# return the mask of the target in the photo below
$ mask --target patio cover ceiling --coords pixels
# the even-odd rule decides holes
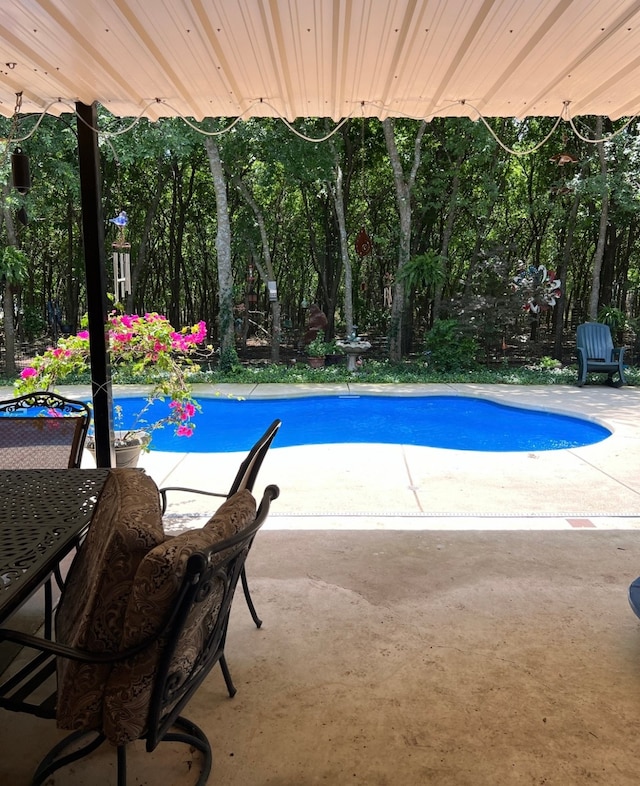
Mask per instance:
[[[17,93],[22,93],[22,112],[72,112],[76,101],[90,106],[95,100],[119,116],[223,116],[344,117],[348,115],[430,117],[437,115],[477,117],[477,110],[486,116],[561,115],[566,104],[571,115],[598,114],[617,119],[640,111],[640,0],[0,0],[0,113],[13,115]]]

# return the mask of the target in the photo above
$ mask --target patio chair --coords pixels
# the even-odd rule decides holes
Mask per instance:
[[[169,492],[183,492],[199,494],[209,496],[228,498],[242,489],[252,491],[262,464],[265,457],[281,425],[281,420],[276,418],[253,446],[241,464],[228,492],[224,493],[214,492],[182,487],[166,487],[159,490],[162,497],[163,514],[166,511],[168,500],[167,496]],[[263,622],[258,616],[250,594],[245,567],[243,566],[241,576],[241,581],[246,602],[255,625],[260,628]]]
[[[251,543],[268,515],[270,504],[279,494],[277,486],[267,486],[257,512],[255,498],[246,489],[228,498],[204,527],[172,537],[163,537],[159,494],[153,480],[137,469],[113,469],[105,485],[87,537],[73,562],[56,616],[56,642],[0,627],[0,642],[16,642],[36,655],[0,687],[0,708],[56,720],[58,728],[72,730],[40,763],[31,783],[45,784],[54,772],[87,756],[107,740],[117,748],[118,786],[126,785],[127,746],[135,740],[144,740],[150,753],[163,741],[187,743],[203,755],[197,786],[207,784],[212,762],[211,746],[202,729],[179,715],[216,663],[220,664],[230,698],[236,692],[223,656],[231,603]],[[189,755],[181,782],[186,784],[192,761]]]
[[[63,469],[80,467],[85,442],[91,419],[91,409],[83,402],[69,399],[52,392],[42,391],[23,395],[9,400],[0,401],[0,469]],[[52,581],[50,577],[44,584],[44,613],[45,635],[50,639],[52,631],[54,602]],[[62,589],[63,579],[59,569],[54,574],[58,587]]]
[[[56,469],[80,467],[84,445],[91,419],[91,410],[84,402],[72,400],[48,391],[41,391],[0,402],[0,468],[13,469]]]
[[[628,593],[628,599],[631,607],[636,616],[640,618],[640,577],[638,577],[630,585]]]
[[[577,384],[580,388],[585,384],[588,373],[607,374],[607,383],[616,387],[620,387],[626,383],[624,372],[623,362],[625,347],[614,348],[610,328],[605,324],[593,322],[578,325],[576,333],[576,340],[578,363],[578,380]],[[618,380],[614,382],[613,376],[618,374]]]

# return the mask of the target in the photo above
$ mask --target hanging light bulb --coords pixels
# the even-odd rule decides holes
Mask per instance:
[[[11,160],[12,182],[14,187],[22,194],[27,194],[31,188],[31,181],[28,156],[21,151],[20,147],[11,153]]]

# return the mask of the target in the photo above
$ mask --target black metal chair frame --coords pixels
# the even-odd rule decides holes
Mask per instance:
[[[145,739],[147,752],[151,752],[163,741],[181,742],[192,746],[202,754],[203,760],[196,786],[203,786],[207,783],[213,760],[211,746],[205,734],[197,725],[182,717],[180,713],[216,663],[220,663],[229,696],[233,697],[236,692],[223,654],[233,596],[253,539],[268,515],[270,503],[279,496],[279,487],[271,485],[266,488],[253,523],[240,533],[215,545],[192,554],[189,558],[179,593],[167,618],[158,632],[135,647],[115,653],[92,653],[20,632],[0,628],[0,641],[14,642],[37,652],[32,660],[0,686],[0,707],[12,711],[28,713],[41,718],[53,719],[56,715],[56,697],[55,674],[57,658],[68,658],[87,663],[114,664],[140,653],[160,639],[162,651],[154,679],[145,732],[140,739]],[[189,673],[176,673],[176,664],[171,661],[192,607],[205,602],[218,583],[217,578],[222,580],[223,596],[215,622],[199,647],[200,653]],[[107,740],[101,731],[78,730],[70,734],[50,751],[37,768],[32,781],[33,786],[43,784],[56,771],[90,754]],[[118,786],[126,786],[126,744],[117,747]],[[77,748],[78,743],[88,735],[89,741]],[[43,685],[51,685],[51,690],[43,694]],[[223,553],[223,558],[211,559]]]
[[[167,496],[168,492],[183,492],[216,497],[228,498],[242,489],[246,489],[252,492],[259,472],[265,457],[281,425],[281,420],[275,419],[254,445],[240,465],[229,491],[226,493],[222,493],[177,486],[160,488],[162,500],[162,513],[166,512],[168,501]],[[241,581],[246,602],[255,625],[260,628],[263,622],[258,616],[250,594],[245,568],[243,564],[241,576]]]
[[[64,417],[72,417],[77,419],[76,428],[68,459],[68,468],[79,468],[81,463],[83,450],[91,420],[91,408],[84,402],[70,399],[50,391],[38,391],[0,402],[0,413],[10,414],[12,419],[31,420],[31,416],[21,414],[33,409],[44,410],[54,410]],[[18,466],[13,466],[7,468],[25,468]]]
[[[60,450],[69,449],[67,468],[80,468],[84,446],[91,421],[91,408],[82,401],[73,400],[50,391],[37,391],[14,398],[0,401],[0,412],[7,416],[4,426],[28,429],[32,434],[41,422],[40,416],[21,414],[31,411],[53,410],[65,418],[72,418],[75,423],[71,444],[65,443],[59,445]],[[54,604],[52,580],[48,579],[44,585],[44,615],[45,635],[50,639],[52,634]],[[47,466],[44,460],[40,466],[36,456],[36,461],[32,460],[23,464],[14,460],[6,469],[42,469],[55,468]],[[59,567],[52,574],[60,590],[64,582]],[[46,441],[46,435],[39,431],[39,439]],[[58,468],[64,468],[62,460]],[[53,417],[45,414],[42,417]],[[37,451],[37,446],[33,449]]]

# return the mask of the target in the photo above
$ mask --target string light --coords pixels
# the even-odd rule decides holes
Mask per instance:
[[[60,104],[69,108],[69,112],[76,115],[85,125],[105,139],[120,136],[129,132],[144,118],[148,109],[155,104],[160,104],[168,109],[196,132],[204,136],[213,137],[221,136],[229,132],[259,105],[264,105],[273,111],[275,115],[290,131],[301,139],[310,143],[322,143],[334,136],[346,122],[354,116],[355,110],[345,116],[327,133],[319,137],[312,137],[302,132],[283,116],[277,108],[266,99],[262,98],[254,100],[224,128],[216,130],[208,130],[201,127],[177,110],[166,100],[157,97],[149,101],[135,118],[122,129],[111,131],[95,128],[77,113],[74,105],[64,99],[58,98],[51,101],[40,113],[32,129],[20,138],[12,138],[10,142],[17,143],[25,141],[33,135],[52,106]],[[477,115],[476,119],[481,121],[499,146],[512,156],[526,156],[535,153],[548,142],[563,121],[569,125],[576,137],[588,144],[597,144],[611,141],[626,130],[632,122],[639,118],[638,114],[633,115],[617,130],[599,139],[587,137],[579,131],[569,110],[570,102],[564,100],[562,109],[548,134],[533,146],[525,149],[512,148],[501,140],[487,119],[477,107],[465,99],[459,99],[443,105],[422,119],[427,122],[455,107],[468,107]],[[358,102],[363,118],[367,107],[375,108],[377,112],[419,121],[421,119],[406,113],[400,112],[381,102],[363,100]]]

